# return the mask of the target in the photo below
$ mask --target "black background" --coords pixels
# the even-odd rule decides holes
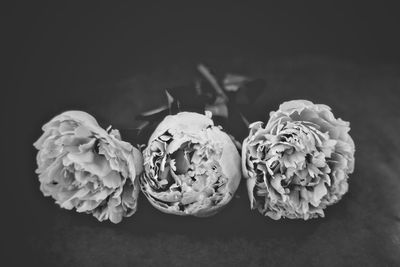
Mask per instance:
[[[399,263],[400,235],[400,183],[399,179],[400,149],[398,134],[400,127],[400,49],[398,8],[384,3],[320,2],[239,3],[167,2],[160,4],[73,2],[61,1],[56,3],[31,1],[2,7],[2,61],[5,67],[3,82],[2,128],[5,163],[3,167],[3,242],[7,256],[7,266],[141,266],[145,265],[208,266],[291,266],[295,265],[328,266],[394,266]],[[241,187],[229,206],[214,217],[201,219],[165,215],[154,209],[141,196],[138,213],[119,224],[100,223],[90,216],[59,209],[51,199],[42,197],[34,170],[36,153],[31,144],[41,135],[41,125],[60,112],[70,109],[82,109],[94,115],[102,125],[128,130],[135,127],[134,116],[140,112],[155,107],[164,101],[162,89],[192,81],[196,74],[195,67],[200,61],[221,72],[237,72],[266,79],[268,87],[252,109],[251,120],[266,120],[270,110],[275,110],[282,101],[303,98],[330,105],[337,116],[352,122],[352,137],[356,143],[356,169],[350,180],[350,191],[341,202],[327,209],[326,218],[311,221],[271,220],[250,211],[245,186]]]

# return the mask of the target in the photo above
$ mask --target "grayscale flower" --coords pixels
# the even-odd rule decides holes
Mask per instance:
[[[152,205],[163,212],[179,215],[193,215],[199,217],[211,216],[216,213],[231,200],[240,182],[241,177],[240,162],[240,156],[234,144],[229,136],[213,123],[210,112],[206,112],[206,116],[201,114],[189,112],[182,112],[175,115],[169,115],[160,123],[150,138],[147,146],[143,153],[144,159],[144,171],[140,181],[142,190]]]
[[[273,219],[288,218],[301,218],[306,220],[310,218],[324,217],[324,210],[327,206],[339,201],[348,190],[348,175],[354,171],[354,159],[355,145],[349,133],[350,127],[349,122],[335,118],[328,106],[317,104],[304,100],[295,100],[281,104],[279,110],[270,114],[270,118],[264,128],[262,122],[255,122],[249,126],[250,130],[249,136],[244,140],[242,150],[242,171],[247,180],[248,192],[252,208]]]
[[[121,140],[118,130],[107,131],[100,127],[95,119],[90,115],[81,111],[67,111],[55,117],[42,128],[44,133],[33,145],[38,149],[37,160],[38,167],[36,171],[39,175],[40,188],[44,195],[53,197],[56,203],[61,207],[69,210],[74,209],[78,212],[90,213],[100,221],[109,219],[112,223],[118,223],[125,217],[131,216],[136,211],[139,188],[137,177],[143,169],[143,159],[140,151],[128,143]]]

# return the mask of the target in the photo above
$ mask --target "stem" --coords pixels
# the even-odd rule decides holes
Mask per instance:
[[[203,65],[204,64],[199,64],[198,67],[197,66],[199,72],[205,77],[215,90],[220,97],[222,97],[226,104],[227,101],[228,103],[228,98],[221,87],[218,83],[214,76],[211,73],[208,68]]]

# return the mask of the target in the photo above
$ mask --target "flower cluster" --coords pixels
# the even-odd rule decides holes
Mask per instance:
[[[162,121],[158,121],[142,153],[128,142],[122,141],[119,131],[101,128],[93,116],[81,111],[67,111],[55,117],[43,126],[43,135],[33,144],[38,150],[37,159],[40,188],[45,196],[51,196],[61,208],[91,214],[100,221],[109,220],[115,224],[136,213],[139,188],[153,206],[163,212],[178,215],[190,215],[198,217],[206,217],[215,214],[228,204],[239,186],[242,174],[246,179],[251,208],[275,220],[285,218],[306,220],[311,218],[324,217],[324,209],[340,200],[348,190],[348,177],[354,170],[355,145],[349,133],[350,123],[335,117],[328,106],[304,100],[294,100],[281,104],[277,111],[271,112],[268,123],[256,122],[249,125],[249,133],[242,143],[242,158],[236,147],[241,145],[212,121],[210,110],[204,115],[193,112],[182,112],[164,117]]]
[[[269,121],[264,127],[262,122],[256,122],[250,125],[250,133],[243,143],[242,154],[242,165],[243,173],[246,178],[249,196],[252,208],[257,208],[261,213],[274,219],[279,219],[283,217],[309,219],[324,215],[324,208],[338,201],[348,191],[348,174],[353,173],[355,145],[352,139],[348,133],[350,129],[348,122],[335,118],[328,106],[314,104],[310,101],[300,100],[294,100],[282,104],[277,112],[271,112]]]
[[[150,138],[147,147],[143,152],[144,160],[144,171],[140,181],[142,190],[152,205],[163,212],[179,215],[192,215],[200,217],[210,216],[216,213],[230,201],[238,186],[241,178],[240,161],[240,156],[231,138],[218,127],[214,125],[211,119],[211,113],[206,113],[207,116],[191,112],[182,112],[175,115],[169,115],[160,123]]]
[[[141,153],[127,142],[121,141],[120,135],[117,130],[107,131],[100,127],[95,119],[87,113],[79,111],[68,111],[57,116],[43,126],[43,134],[33,145],[38,149],[37,160],[38,167],[36,171],[39,175],[40,188],[44,195],[53,197],[59,206],[66,209],[74,209],[78,212],[92,213],[100,222],[108,219],[114,223],[118,223],[125,217],[131,216],[137,210],[137,200],[139,189],[137,176],[141,173],[143,162]]]

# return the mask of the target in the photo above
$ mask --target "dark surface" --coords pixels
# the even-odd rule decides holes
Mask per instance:
[[[400,66],[397,35],[398,19],[394,8],[386,6],[293,6],[286,8],[272,5],[258,6],[153,6],[142,8],[133,5],[116,7],[59,5],[55,6],[34,3],[5,9],[7,24],[8,55],[5,59],[10,72],[5,80],[7,103],[2,106],[2,116],[8,136],[3,140],[7,153],[3,207],[4,239],[8,263],[4,266],[140,266],[147,265],[206,266],[395,266],[400,264],[400,141],[398,132],[400,128]],[[202,219],[166,215],[152,208],[142,195],[137,213],[119,224],[99,223],[92,216],[59,209],[50,198],[42,197],[34,170],[36,152],[31,144],[41,135],[41,125],[60,112],[70,109],[81,109],[94,115],[102,125],[128,130],[136,126],[133,117],[141,111],[158,106],[164,99],[163,88],[191,82],[195,74],[195,67],[200,61],[219,71],[236,72],[266,79],[268,88],[252,109],[251,120],[266,120],[269,112],[286,100],[302,98],[331,106],[336,115],[351,122],[351,132],[356,144],[356,169],[350,180],[350,190],[342,201],[326,210],[326,218],[308,221],[272,220],[250,211],[245,187],[241,186],[229,206],[214,217]]]

